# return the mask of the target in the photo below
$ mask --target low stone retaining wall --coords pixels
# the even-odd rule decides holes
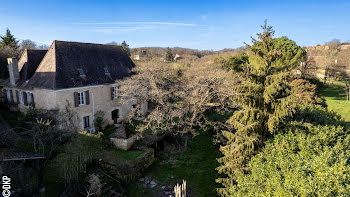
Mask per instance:
[[[139,149],[144,151],[144,153],[142,154],[134,160],[130,161],[112,163],[104,160],[99,161],[99,165],[105,170],[109,172],[111,174],[124,181],[129,182],[134,180],[140,177],[144,171],[146,169],[153,163],[154,159],[154,151],[152,148],[142,147],[143,148],[139,148]]]
[[[116,147],[122,150],[125,150],[126,151],[130,149],[134,143],[136,138],[136,136],[132,136],[129,138],[125,139],[113,137],[110,138],[111,143]]]

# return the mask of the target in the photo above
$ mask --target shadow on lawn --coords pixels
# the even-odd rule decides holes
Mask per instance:
[[[343,85],[339,85],[331,84],[322,88],[319,93],[321,97],[331,97],[333,101],[334,100],[346,100],[346,96],[345,87]]]

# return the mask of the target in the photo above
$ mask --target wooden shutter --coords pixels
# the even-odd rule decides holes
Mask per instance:
[[[23,92],[22,96],[23,94],[23,98],[24,104],[26,107],[28,105],[27,94],[26,92]]]
[[[7,96],[7,90],[5,89],[3,89],[3,94],[5,103],[9,102],[8,101]]]
[[[74,106],[77,107],[79,106],[79,103],[78,92],[74,92]]]
[[[20,91],[16,90],[16,100],[18,105],[20,103],[19,96],[19,92]]]
[[[85,93],[86,105],[89,105],[90,102],[89,97],[89,91],[85,91]]]
[[[34,97],[33,93],[30,93],[32,104],[31,102],[31,106],[35,107],[34,98]]]
[[[111,100],[115,99],[114,98],[114,87],[111,87]]]

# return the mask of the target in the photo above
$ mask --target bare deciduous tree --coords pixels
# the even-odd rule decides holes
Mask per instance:
[[[327,56],[328,56],[325,69],[324,81],[325,85],[327,83],[327,79],[331,76],[332,76],[332,70],[338,70],[334,68],[338,65],[336,57],[340,50],[339,45],[340,47],[340,41],[336,39],[333,39],[333,40],[327,43],[329,49],[327,52]]]
[[[224,114],[232,105],[233,87],[237,80],[232,73],[224,70],[219,66],[215,66],[211,61],[206,64],[198,64],[192,65],[187,63],[179,64],[169,64],[154,61],[139,63],[135,70],[135,75],[121,82],[121,100],[127,102],[131,96],[137,98],[140,103],[147,101],[150,109],[142,124],[136,127],[141,132],[149,129],[154,132],[169,133],[172,135],[183,135],[189,133],[197,135],[200,128],[205,127],[208,121],[204,113],[208,110],[215,110]],[[135,110],[130,113],[130,118],[134,117]]]
[[[299,68],[301,77],[304,78],[312,78],[316,77],[317,71],[317,65],[313,57],[307,57],[305,61],[301,62],[301,64]]]
[[[79,127],[77,119],[78,119],[78,115],[76,111],[73,110],[73,108],[68,100],[66,100],[66,105],[64,110],[60,111],[58,117],[57,115],[57,120],[59,124],[62,128],[71,128],[72,131],[77,131]]]

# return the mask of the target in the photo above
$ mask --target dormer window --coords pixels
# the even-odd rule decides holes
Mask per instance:
[[[109,76],[110,74],[110,73],[107,67],[104,67],[104,69],[105,75]]]
[[[86,77],[86,76],[82,68],[78,68],[77,70],[78,70],[80,77]]]

